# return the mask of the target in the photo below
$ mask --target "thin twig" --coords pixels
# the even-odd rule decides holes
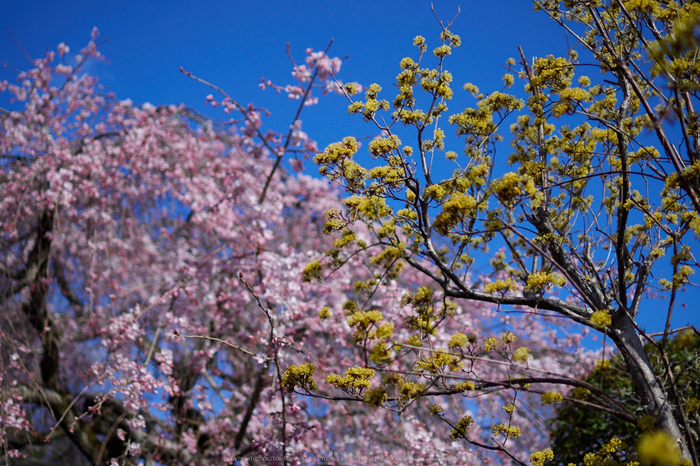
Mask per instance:
[[[218,338],[204,335],[189,335],[177,334],[183,338],[188,338],[201,339],[221,343],[230,347],[238,350],[246,354],[257,357],[260,357],[260,354],[253,352],[234,344]]]
[[[276,159],[272,169],[266,180],[263,190],[259,199],[259,203],[262,204],[266,196],[271,181],[281,162],[283,157],[286,152],[291,141],[291,135],[293,130],[291,126],[297,121],[306,102],[313,86],[313,84],[318,74],[318,69],[316,66],[314,72],[311,78],[294,117],[288,133],[281,153],[275,153]],[[324,55],[326,55],[335,40],[331,39],[324,51]]]
[[[34,66],[35,64],[31,57],[27,52],[19,41],[15,36],[11,30],[12,29],[8,28],[8,32],[25,57],[27,59],[31,66]]]

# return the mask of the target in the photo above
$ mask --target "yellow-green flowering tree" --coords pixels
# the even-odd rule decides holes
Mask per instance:
[[[519,58],[508,61],[505,85],[524,84],[524,93],[482,92],[472,84],[464,85],[477,104],[461,111],[447,110],[455,91],[448,61],[461,40],[443,24],[439,41],[429,47],[424,37],[415,37],[415,57],[401,59],[395,88],[386,93],[375,83],[361,96],[353,85],[345,86],[350,113],[358,115],[383,133],[366,147],[372,160],[357,157],[359,145],[352,136],[330,145],[315,158],[322,174],[346,188],[345,211],[328,210],[325,231],[339,237],[326,259],[310,263],[306,279],[322,278],[356,254],[370,254],[375,280],[355,286],[362,293],[386,279],[401,277],[403,266],[426,277],[444,299],[479,301],[505,311],[519,310],[572,321],[604,334],[622,356],[642,409],[633,413],[598,391],[588,400],[566,399],[634,421],[645,418],[680,447],[681,457],[698,465],[696,440],[692,437],[684,401],[668,362],[670,338],[679,331],[670,326],[675,304],[698,266],[691,249],[700,234],[700,120],[696,109],[700,82],[700,3],[680,0],[536,0],[533,5],[566,29],[572,47],[566,56],[529,59],[519,47]],[[463,335],[442,346],[433,338],[450,305],[432,306],[427,288],[404,295],[402,303],[413,310],[406,322],[416,333],[404,342],[391,337],[394,322],[382,323],[383,338],[377,337],[382,314],[370,308],[371,298],[347,307],[348,324],[357,329],[356,342],[367,350],[366,367],[390,371],[391,363],[412,354],[428,355],[416,363],[413,374],[458,372],[507,341]],[[429,390],[412,382],[395,383],[396,373],[377,383],[349,375],[330,378],[335,386],[357,386],[356,379],[371,388],[364,401],[379,405],[388,401],[432,396]],[[542,394],[543,403],[559,403],[564,397],[543,384],[558,383],[589,390],[585,382],[544,377],[521,380],[518,389]],[[457,376],[453,394],[468,389],[483,392],[516,385],[510,380],[466,380]],[[651,334],[637,324],[640,313],[661,312],[667,315],[666,325]],[[520,429],[508,423],[493,426],[493,443],[478,445],[495,450],[504,447],[496,438],[517,438]],[[450,422],[453,437],[468,440],[473,418],[467,416]],[[528,348],[514,349],[500,362],[528,364]],[[665,363],[657,372],[650,362],[645,345],[651,345]],[[540,465],[552,452],[537,452],[530,461]],[[430,412],[447,420],[440,406],[432,406]],[[510,146],[503,138],[509,124]],[[650,301],[651,293],[668,299]],[[457,351],[472,345],[480,351]],[[512,414],[513,404],[503,408]]]

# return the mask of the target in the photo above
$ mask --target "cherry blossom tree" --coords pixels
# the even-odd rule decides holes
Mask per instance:
[[[18,84],[1,83],[0,88],[24,109],[3,112],[1,140],[2,232],[2,441],[5,458],[24,455],[23,451],[66,437],[90,464],[125,463],[126,457],[167,464],[202,462],[218,464],[253,451],[268,454],[303,441],[311,432],[320,437],[311,450],[327,444],[320,426],[299,406],[286,405],[279,393],[278,363],[301,353],[312,324],[304,318],[329,300],[339,300],[345,290],[336,283],[308,286],[300,283],[300,274],[311,252],[327,246],[319,221],[324,210],[338,203],[336,194],[322,181],[283,173],[278,162],[285,153],[315,151],[315,145],[303,132],[297,117],[287,134],[261,133],[263,111],[225,98],[218,104],[241,117],[223,125],[181,106],[141,106],[103,94],[95,79],[79,71],[87,59],[100,59],[94,30],[92,40],[70,67],[65,43],[32,64],[34,68],[18,75]],[[323,52],[309,64],[316,75],[325,64]]]
[[[492,382],[492,393],[473,397],[476,382],[483,394],[487,383],[524,375],[512,365],[519,360],[537,374],[553,372],[568,379],[592,362],[578,347],[579,333],[565,339],[555,324],[530,313],[516,318],[495,312],[493,305],[449,300],[446,292],[433,287],[434,262],[419,260],[404,270],[394,255],[347,254],[349,243],[367,250],[378,239],[372,223],[334,239],[324,233],[325,213],[342,210],[341,194],[324,181],[284,170],[284,158],[299,172],[302,161],[319,150],[302,128],[301,111],[323,94],[344,92],[336,77],[342,62],[325,52],[309,50],[304,64],[293,66],[294,85],[278,86],[264,79],[261,88],[274,87],[300,103],[288,129],[278,132],[264,128],[262,109],[240,103],[219,88],[183,69],[183,74],[214,90],[205,100],[231,119],[217,122],[183,106],[137,105],[104,92],[95,78],[81,72],[85,61],[100,59],[95,28],[90,43],[72,58],[66,43],[39,59],[13,83],[0,82],[0,92],[9,96],[9,109],[0,109],[0,349],[0,439],[5,463],[22,464],[22,457],[50,464],[231,464],[241,460],[261,464],[306,464],[322,457],[381,457],[392,463],[489,464],[502,461],[491,450],[512,456],[544,448],[544,411],[539,408],[536,391],[503,390],[504,382]],[[468,425],[440,416],[428,398],[440,398],[444,410],[477,419],[470,442],[487,448],[474,451],[461,441]],[[524,436],[516,446],[503,446],[518,423]],[[479,336],[499,333],[486,354]],[[515,397],[528,409],[511,410]],[[493,436],[503,437],[498,448],[488,444]],[[316,260],[321,251],[328,251],[322,264]],[[462,383],[446,391],[446,381]],[[449,379],[446,368],[459,370]]]
[[[517,449],[521,430],[530,420],[513,418],[524,408],[523,393],[540,393],[542,404],[566,401],[611,414],[655,432],[639,444],[640,456],[655,464],[699,464],[696,443],[688,418],[695,401],[686,399],[668,362],[670,336],[695,328],[671,326],[674,309],[699,265],[691,251],[700,233],[698,191],[698,43],[699,11],[697,2],[611,0],[535,1],[533,5],[562,26],[572,40],[568,56],[527,59],[523,50],[506,64],[505,88],[484,95],[471,83],[463,87],[476,98],[476,107],[449,114],[447,105],[454,95],[448,64],[461,39],[441,22],[440,38],[429,53],[428,41],[420,35],[415,38],[416,56],[403,59],[390,100],[381,99],[381,86],[372,83],[361,98],[354,85],[344,86],[351,114],[360,116],[383,133],[366,147],[372,160],[354,159],[360,148],[352,136],[330,145],[314,158],[322,174],[346,188],[345,208],[328,210],[325,230],[345,239],[326,258],[309,264],[306,271],[319,278],[359,253],[368,254],[379,278],[403,265],[428,279],[429,285],[400,298],[412,310],[405,320],[410,336],[388,331],[399,326],[396,315],[374,313],[365,306],[349,309],[348,323],[358,329],[355,342],[369,354],[367,366],[391,375],[375,383],[363,399],[390,409],[408,399],[462,396],[465,389],[481,398],[499,390],[513,398],[503,409],[509,416],[507,422],[494,422],[485,442],[475,418],[438,405],[430,410],[453,429],[453,436],[469,444],[500,451],[520,465],[528,462]],[[539,372],[540,357],[512,344],[515,336],[480,333],[471,338],[442,326],[453,313],[449,299],[487,304],[502,313],[517,312],[540,315],[557,322],[574,322],[595,331],[621,354],[641,405],[631,406],[590,384],[561,373],[549,363]],[[659,302],[665,307],[666,325],[650,333],[639,327],[639,315],[658,310]],[[601,450],[584,460],[586,464],[603,464],[623,443],[612,432]],[[503,137],[498,132],[511,118],[509,154],[504,162],[495,158]],[[651,345],[664,362],[661,372],[655,372],[644,344]],[[530,453],[530,463],[540,465],[552,457],[551,449]],[[331,377],[326,380],[346,392],[351,372]],[[504,91],[514,84],[516,74],[525,86],[522,98]],[[481,375],[482,366],[505,364],[506,373]],[[597,82],[582,74],[587,66],[604,74]],[[447,124],[463,140],[457,144],[446,135]],[[609,357],[596,364],[600,371],[610,367]],[[369,232],[369,239],[355,239],[358,230]],[[356,283],[356,289],[372,289],[372,283]],[[509,324],[529,328],[519,317]],[[569,386],[572,392],[552,387],[552,383]]]

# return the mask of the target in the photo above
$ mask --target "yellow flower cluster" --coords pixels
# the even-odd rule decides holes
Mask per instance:
[[[404,256],[403,252],[406,246],[406,243],[401,243],[397,246],[390,246],[384,249],[370,259],[370,263],[375,264],[383,264],[388,265],[394,263],[395,260]]]
[[[609,442],[604,444],[597,453],[589,453],[584,456],[584,466],[600,466],[618,464],[609,456],[617,451],[626,449],[628,446],[618,438],[614,437]],[[633,463],[629,463],[628,466],[639,465],[635,462]]]
[[[502,435],[506,438],[519,438],[522,434],[520,427],[514,426],[510,426],[507,424],[495,424],[492,429],[494,435]]]
[[[305,266],[304,270],[302,272],[302,281],[309,282],[315,279],[320,281],[321,277],[320,274],[322,267],[320,261],[314,260]]]
[[[322,320],[328,319],[328,318],[332,317],[331,309],[327,306],[323,306],[325,307],[322,307],[318,314],[319,318]]]
[[[386,155],[390,153],[399,148],[401,142],[399,138],[395,135],[390,136],[385,138],[379,138],[375,139],[369,143],[368,148],[370,153],[375,157]]]
[[[348,83],[344,85],[344,87],[345,91],[349,94],[347,95],[353,96],[357,94],[358,92],[358,88],[356,84],[354,83]]]
[[[393,324],[385,324],[375,329],[370,330],[375,324],[383,319],[383,314],[379,311],[375,310],[365,311],[356,311],[346,310],[346,315],[349,315],[347,322],[349,326],[355,328],[356,330],[354,334],[355,341],[361,341],[370,338],[375,338],[378,330],[383,335],[389,335],[393,333]]]
[[[523,193],[520,187],[521,177],[518,173],[510,172],[505,174],[502,178],[494,180],[492,184],[492,190],[504,204],[512,204],[515,199]]]
[[[387,185],[392,188],[396,188],[400,187],[400,182],[405,178],[405,172],[402,167],[381,166],[370,169],[367,174],[366,178],[376,179],[379,184],[383,185]]]
[[[596,362],[595,368],[598,370],[603,371],[607,370],[611,368],[611,361],[608,359],[601,359]]]
[[[349,229],[344,229],[340,238],[335,239],[333,244],[333,248],[339,250],[350,244],[357,239],[357,235]],[[329,209],[330,212],[336,209]],[[328,219],[328,210],[326,215]]]
[[[388,206],[383,198],[376,196],[360,196],[354,195],[342,201],[348,210],[348,215],[353,217],[357,216],[369,220],[375,220],[387,217],[391,215],[392,209]]]
[[[448,344],[448,348],[463,347],[468,346],[476,341],[476,337],[472,335],[471,336],[467,336],[460,332],[452,335]]]
[[[553,105],[552,110],[552,115],[558,118],[559,117],[565,114],[570,114],[574,112],[578,104],[583,101],[590,101],[593,99],[589,91],[579,87],[569,87],[560,91],[560,100]]]
[[[685,408],[687,413],[692,413],[697,411],[700,410],[700,399],[699,399],[695,397],[692,397],[687,400],[685,404]]]
[[[324,234],[331,235],[346,228],[346,223],[343,219],[340,213],[337,209],[329,209],[326,213],[326,221],[324,222],[323,229]],[[339,244],[343,243],[342,239]]]
[[[583,400],[588,397],[589,393],[590,395],[590,390],[586,388],[582,387],[577,387],[574,391],[573,393],[573,397],[579,400]]]
[[[447,189],[443,185],[439,184],[434,184],[425,188],[424,192],[424,196],[426,199],[439,200],[445,197],[448,193]]]
[[[357,191],[364,187],[364,179],[368,171],[352,160],[353,155],[357,152],[358,148],[357,141],[352,137],[346,137],[341,142],[333,143],[326,147],[325,151],[316,155],[313,160],[318,165],[320,174],[327,177],[332,180],[336,180],[340,179],[345,182],[347,188],[352,191]]]
[[[450,230],[458,225],[459,222],[463,220],[465,216],[475,215],[477,206],[477,202],[474,197],[457,192],[452,194],[448,200],[443,205],[443,210],[435,219],[433,226],[440,234],[447,235]]]
[[[435,404],[435,405],[430,406],[430,410],[431,414],[435,415],[439,415],[440,413],[444,411],[444,409],[439,405]]]
[[[453,96],[453,92],[450,86],[452,79],[452,75],[447,71],[440,72],[434,69],[430,70],[426,69],[418,71],[421,76],[421,87],[424,91],[449,101]],[[433,109],[433,111],[429,116],[437,116],[445,110],[447,109],[446,105],[443,103]],[[429,119],[426,123],[433,120]]]
[[[529,348],[523,347],[519,347],[513,354],[513,361],[518,362],[525,362],[529,359],[529,355],[530,351]]]
[[[523,101],[510,94],[502,93],[496,91],[492,93],[478,103],[478,105],[482,110],[486,110],[488,114],[496,113],[500,114],[507,113],[522,109],[524,105]]]
[[[647,414],[643,414],[638,418],[637,423],[637,427],[643,432],[652,432],[656,424],[656,420],[654,416]]]
[[[452,439],[456,439],[462,437],[466,437],[469,433],[470,428],[474,423],[474,419],[468,415],[461,418],[456,425],[454,429],[452,429],[450,435]]]
[[[530,460],[533,466],[543,466],[546,461],[554,458],[553,451],[550,449],[544,449],[546,450],[535,452],[530,455]]]
[[[650,13],[656,15],[661,9],[658,1],[652,0],[624,0],[625,8],[629,11],[638,11],[644,13]]]
[[[461,382],[457,384],[456,383],[455,390],[459,392],[470,391],[474,390],[476,387],[474,383],[470,381],[464,381],[466,382]]]
[[[532,84],[535,88],[550,88],[555,92],[564,90],[571,85],[571,80],[573,76],[573,66],[567,59],[550,55],[545,58],[541,58],[535,61],[533,68],[535,75],[531,80]]]
[[[563,286],[566,282],[566,280],[558,274],[550,272],[536,272],[528,275],[525,289],[534,292],[542,292],[552,285]]]
[[[543,404],[557,404],[563,401],[563,397],[561,393],[557,392],[545,392],[545,393],[541,395],[541,400]]]
[[[469,92],[473,95],[475,96],[479,95],[479,88],[475,85],[471,83],[466,83],[463,87],[463,89]]]
[[[516,284],[510,277],[505,280],[496,280],[492,282],[488,283],[484,285],[484,292],[487,293],[501,292],[505,294],[506,293],[515,289]]]
[[[503,77],[504,82],[506,87],[509,87],[513,85],[514,83],[514,77],[512,74],[508,73],[506,73]]]
[[[335,374],[328,375],[325,382],[331,384],[340,389],[351,388],[360,389],[365,388],[369,388],[371,384],[371,379],[374,377],[375,373],[374,369],[355,366],[346,370],[344,377],[340,377],[339,375]]]
[[[358,145],[356,139],[353,137],[346,137],[339,143],[333,143],[328,146],[325,151],[316,155],[314,159],[314,162],[319,165],[330,163],[336,163],[342,159],[351,158],[358,151]]]
[[[433,50],[433,54],[437,57],[442,58],[450,54],[451,54],[451,47],[447,45],[443,45],[439,47],[438,47]]]
[[[409,345],[418,347],[422,346],[421,338],[417,335],[411,335],[406,341],[405,343]]]
[[[686,464],[690,465],[692,463],[684,461],[681,455],[677,444],[668,434],[662,431],[658,431],[654,433],[643,435],[637,446],[637,452],[641,461],[646,464],[670,466],[682,466]]]
[[[494,349],[498,346],[498,341],[496,338],[492,337],[488,337],[485,341],[484,346],[484,350],[486,351],[490,351]]]
[[[425,38],[419,35],[414,38],[413,45],[418,46],[421,53],[424,53],[427,49]]]
[[[369,358],[370,360],[379,365],[384,365],[390,363],[392,359],[392,356],[390,348],[385,341],[380,341],[373,347],[370,353]]]
[[[593,313],[590,319],[591,324],[596,328],[601,329],[605,329],[609,327],[612,323],[612,319],[610,314],[608,310],[598,310]]]
[[[348,325],[352,327],[356,326],[365,328],[376,322],[383,320],[383,314],[379,311],[376,310],[366,311],[367,312],[360,311],[353,313],[347,320]]]
[[[385,339],[393,337],[394,327],[394,323],[386,322],[378,327],[375,334],[375,338],[380,339]]]
[[[387,400],[387,396],[386,389],[382,386],[377,387],[367,391],[364,397],[364,401],[373,406],[380,406]]]
[[[313,375],[315,371],[315,366],[311,363],[305,363],[297,366],[291,364],[285,371],[282,376],[281,385],[291,391],[293,391],[295,387],[300,387],[310,391],[317,390],[317,385],[313,379]]]
[[[434,352],[429,356],[423,359],[416,361],[414,368],[415,371],[425,371],[433,373],[440,372],[444,366],[448,366],[453,371],[457,371],[461,368],[461,364],[459,362],[459,358],[453,354],[447,353],[439,349],[438,351]]]
[[[402,399],[405,400],[413,399],[425,391],[425,385],[421,383],[408,382],[404,382],[398,387],[398,391]]]
[[[683,265],[678,268],[678,272],[674,274],[672,282],[673,287],[678,288],[689,282],[689,276],[694,274],[694,270],[690,266],[686,265]]]

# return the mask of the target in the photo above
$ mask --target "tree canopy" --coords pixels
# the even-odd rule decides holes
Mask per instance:
[[[571,47],[567,55],[528,59],[523,49],[505,64],[504,85],[484,94],[473,83],[462,86],[476,104],[455,113],[447,108],[456,91],[448,67],[462,44],[454,23],[437,22],[438,35],[414,38],[415,55],[399,60],[395,87],[386,100],[380,85],[338,82],[342,60],[309,48],[303,64],[293,63],[294,84],[262,83],[300,101],[287,130],[275,131],[264,126],[265,109],[243,104],[187,69],[184,75],[213,90],[205,100],[232,118],[217,122],[182,106],[139,105],[106,93],[81,68],[87,60],[100,59],[97,32],[72,62],[64,43],[18,75],[17,84],[0,83],[12,106],[0,109],[0,361],[0,440],[5,464],[49,463],[80,457],[85,464],[299,464],[381,460],[391,464],[542,464],[553,459],[562,432],[549,439],[547,419],[593,412],[603,422],[567,461],[585,465],[610,464],[611,458],[661,465],[698,464],[696,368],[684,349],[696,347],[697,330],[691,326],[671,327],[673,312],[698,266],[692,251],[700,234],[700,181],[698,105],[700,3],[665,0],[580,0],[561,2],[536,0],[533,5],[567,31]],[[381,134],[365,145],[350,135],[320,151],[302,128],[302,112],[327,92],[349,99],[349,111]],[[284,157],[300,172],[301,160],[312,157],[328,182],[284,169]],[[659,329],[643,329],[639,317],[664,311],[667,323]],[[580,343],[591,332],[605,341],[601,351],[586,351]],[[628,450],[629,424],[649,433]],[[524,90],[509,93],[517,78]]]
[[[322,174],[344,186],[351,196],[344,201],[345,209],[327,211],[326,231],[348,236],[358,224],[372,232],[371,248],[348,242],[346,254],[368,249],[374,262],[388,271],[401,262],[428,277],[445,298],[475,301],[581,324],[606,336],[622,356],[645,415],[658,430],[668,464],[699,460],[673,372],[665,365],[663,373],[671,382],[667,390],[660,383],[643,344],[651,344],[666,359],[675,303],[698,265],[691,250],[700,233],[698,167],[700,133],[698,127],[698,30],[700,6],[693,1],[535,1],[533,5],[566,30],[572,45],[567,55],[528,59],[521,47],[519,59],[508,60],[505,87],[513,86],[516,77],[525,85],[523,98],[501,90],[484,94],[470,82],[463,87],[476,98],[476,106],[451,114],[446,106],[454,94],[448,62],[462,40],[444,24],[439,41],[430,46],[423,36],[415,37],[416,56],[402,59],[395,89],[386,100],[375,83],[360,98],[352,86],[346,86],[350,114],[358,114],[384,134],[367,146],[373,162],[359,163],[352,158],[359,151],[355,139],[349,136],[314,157]],[[416,311],[415,338],[410,342],[417,355],[413,377],[435,379],[445,394],[454,389],[453,383],[468,379],[482,392],[491,390],[494,380],[482,380],[460,366],[456,379],[444,377],[441,364],[425,365],[421,358],[433,358],[436,351],[452,364],[476,360],[434,339],[432,322],[440,319],[441,313]],[[555,370],[544,376],[527,375],[530,391],[541,391],[543,403],[559,402],[568,394],[541,389],[554,381],[577,389],[590,387],[556,377]],[[638,326],[640,312],[658,312],[660,295],[666,297],[666,326],[649,333]],[[634,423],[638,418],[601,394],[588,409],[607,411]],[[383,351],[385,371],[392,371],[391,361],[403,358],[404,342],[374,345],[373,351]],[[497,425],[487,447],[507,452],[506,442],[520,434]],[[495,155],[504,137],[498,131],[510,119],[510,148],[505,171]],[[467,427],[473,420],[447,412],[438,415],[448,423]],[[515,398],[525,388],[508,378],[497,383]],[[527,366],[526,348],[503,355],[507,361]],[[478,335],[479,350],[492,351],[496,344],[488,335]],[[460,150],[446,139],[447,125],[462,139]],[[479,444],[466,428],[456,430],[465,441]],[[534,464],[551,455],[549,450],[531,455]],[[603,73],[601,79],[583,74],[584,70]],[[490,269],[484,270],[484,257],[490,255]],[[601,455],[620,447],[615,441]]]

